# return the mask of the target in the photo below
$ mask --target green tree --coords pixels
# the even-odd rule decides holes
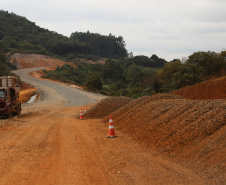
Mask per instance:
[[[168,63],[166,63],[163,69],[157,72],[158,84],[157,86],[161,86],[160,91],[161,92],[169,92],[173,90],[173,88],[171,84],[171,76],[178,71],[179,66],[181,66],[182,65],[179,60],[176,61]]]
[[[84,85],[87,90],[94,91],[98,91],[102,89],[103,85],[100,78],[99,74],[96,72],[92,72],[90,73],[86,76],[86,78],[84,84]]]
[[[205,76],[205,71],[203,67],[202,66],[198,66],[194,64],[186,63],[180,65],[177,70],[173,75],[172,73],[171,80],[171,85],[172,89],[178,89],[186,86],[195,84],[200,82],[203,81],[203,80]]]
[[[72,40],[76,40],[80,42],[88,44],[89,46],[86,51],[87,53],[95,55],[106,58],[111,58],[109,59],[120,57],[127,57],[127,51],[125,48],[126,45],[124,40],[122,36],[116,37],[110,33],[108,36],[97,34],[99,33],[90,33],[88,30],[86,33],[80,32],[76,32],[71,34],[70,39]]]
[[[223,56],[214,52],[207,51],[209,52],[196,52],[188,57],[188,60],[185,62],[189,63],[194,64],[200,67],[200,66],[204,68],[205,70],[205,75],[208,76],[214,76],[212,75],[220,76],[225,69],[226,67],[226,61],[225,61]]]
[[[0,76],[1,76],[9,75],[10,73],[10,69],[11,71],[10,67],[7,66],[7,59],[1,50],[0,51]]]
[[[129,83],[134,85],[141,82],[141,80],[144,75],[144,74],[139,66],[138,66],[134,64],[129,67],[128,68],[126,71],[126,79]]]
[[[104,81],[107,83],[109,83],[113,81],[119,81],[119,80],[123,81],[125,80],[124,75],[123,69],[122,68],[119,63],[116,62],[112,60],[107,60],[104,66],[103,67],[102,73]]]

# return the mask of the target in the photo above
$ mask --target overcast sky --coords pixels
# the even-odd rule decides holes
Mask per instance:
[[[226,0],[37,0],[0,0],[0,9],[6,11],[12,12],[18,15],[26,17],[30,21],[34,22],[39,26],[64,35],[69,37],[74,32],[87,32],[88,30],[92,33],[98,33],[104,35],[109,35],[109,33],[116,36],[122,36],[126,43],[126,48],[129,52],[133,52],[134,56],[139,55],[145,55],[150,57],[154,54],[169,61],[175,58],[185,58],[197,51],[211,51],[220,52],[226,49]]]

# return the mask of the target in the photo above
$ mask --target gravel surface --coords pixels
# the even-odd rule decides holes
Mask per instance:
[[[86,118],[102,118],[110,114],[120,108],[132,101],[132,99],[127,97],[110,97],[102,100],[92,107],[87,111]]]

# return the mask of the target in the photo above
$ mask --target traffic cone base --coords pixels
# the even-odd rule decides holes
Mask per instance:
[[[119,136],[117,136],[107,136],[107,138],[115,138]]]

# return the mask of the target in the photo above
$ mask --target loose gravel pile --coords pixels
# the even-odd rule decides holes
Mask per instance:
[[[195,101],[179,99],[166,100],[166,99],[150,101],[150,98],[148,103],[142,102],[134,107],[130,107],[126,112],[123,112],[124,106],[120,111],[114,112],[112,117],[116,128],[120,129],[129,134],[139,141],[147,144],[158,151],[170,153],[179,151],[190,143],[199,139],[201,140],[213,134],[226,125],[226,101]],[[107,117],[102,120],[107,123]]]
[[[118,118],[119,120],[121,116],[123,120],[124,115],[128,112],[130,112],[131,115],[133,115],[133,109],[135,113],[136,111],[144,108],[142,107],[152,101],[157,101],[163,99],[183,99],[183,98],[177,95],[171,94],[161,93],[163,94],[157,94],[153,96],[144,96],[134,100],[130,102],[124,106],[111,113],[111,116],[114,118]],[[102,119],[104,120],[102,121],[107,122],[109,119],[109,115],[108,115]]]
[[[203,173],[209,173],[209,176],[214,176],[224,181],[224,176],[219,172],[217,175],[215,172],[225,168],[226,160],[226,99],[218,100],[188,100],[172,94],[160,94],[150,97],[144,97],[134,100],[115,111],[111,113],[116,133],[118,129],[134,138],[138,142],[144,144],[149,148],[161,154],[191,162],[191,164],[196,164],[204,168]],[[107,126],[110,115],[106,115],[102,120]],[[208,168],[215,170],[204,171]],[[103,109],[105,106],[103,103],[102,105]]]
[[[88,110],[85,116],[87,118],[102,118],[108,115],[118,109],[122,107],[132,101],[132,99],[127,97],[109,97],[111,98],[106,98],[102,100],[98,103],[96,104]]]

